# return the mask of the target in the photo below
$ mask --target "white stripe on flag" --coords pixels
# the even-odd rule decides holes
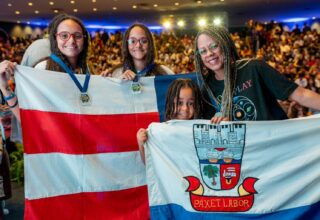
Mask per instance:
[[[88,93],[92,99],[92,104],[88,106],[81,106],[79,100],[80,92],[68,74],[36,69],[23,66],[17,66],[16,76],[16,80],[20,82],[17,88],[17,92],[19,99],[20,108],[27,109],[32,109],[55,112],[63,112],[79,114],[125,114],[149,112],[157,112],[157,100],[154,88],[154,77],[141,78],[140,82],[144,91],[139,94],[133,94],[131,90],[131,81],[122,81],[114,78],[97,76],[93,75],[90,80]],[[76,75],[82,86],[86,75]],[[107,88],[112,92],[105,93],[101,92],[101,88]],[[127,103],[122,100],[129,100]],[[143,103],[149,103],[147,106]],[[59,84],[56,82],[64,82]],[[109,103],[112,99],[112,104]]]
[[[34,199],[84,192],[96,192],[113,191],[127,189],[145,185],[146,184],[145,175],[145,168],[141,161],[139,152],[134,152],[112,153],[106,153],[86,155],[71,155],[58,153],[40,154],[25,154],[23,158],[27,161],[25,169],[32,172],[26,172],[25,181],[25,195],[27,199]]]

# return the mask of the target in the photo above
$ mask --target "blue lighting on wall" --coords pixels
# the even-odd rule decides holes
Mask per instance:
[[[286,23],[298,22],[302,22],[310,20],[310,18],[292,18],[288,19],[284,19],[283,22]]]

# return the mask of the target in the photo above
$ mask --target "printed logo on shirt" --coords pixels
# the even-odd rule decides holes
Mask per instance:
[[[250,80],[252,79],[248,80],[236,86],[234,90],[234,95],[236,95],[247,90],[252,87],[252,80]]]
[[[257,117],[257,113],[256,108],[254,104],[251,100],[246,97],[242,96],[237,96],[233,98],[233,110],[232,115],[234,120],[237,121],[255,121]]]

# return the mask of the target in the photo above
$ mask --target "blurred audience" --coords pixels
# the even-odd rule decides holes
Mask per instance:
[[[232,37],[239,52],[242,58],[248,58],[255,57],[259,59],[263,59],[269,64],[285,75],[289,79],[304,87],[320,93],[320,34],[313,30],[305,23],[301,30],[297,24],[292,31],[287,30],[280,24],[272,22],[264,24],[250,20],[246,28],[241,32],[232,33]],[[178,36],[173,33],[162,32],[160,35],[154,34],[154,37],[158,55],[158,62],[167,66],[176,73],[189,73],[195,71],[193,49],[195,36],[186,35]],[[89,61],[94,68],[94,74],[100,74],[103,70],[107,70],[121,63],[121,45],[123,34],[120,32],[110,33],[97,31],[92,37]],[[31,44],[33,40],[17,38],[8,36],[0,38],[0,62],[5,59],[20,63],[26,48]],[[299,116],[304,115],[309,115],[311,110],[299,111]],[[289,106],[287,109],[297,108],[294,104],[288,103],[283,103],[284,106]]]

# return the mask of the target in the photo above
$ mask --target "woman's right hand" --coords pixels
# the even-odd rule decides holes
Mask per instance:
[[[14,71],[15,69],[16,63],[11,62],[7,60],[4,60],[4,61],[0,63],[0,88],[2,91],[6,89],[8,86],[8,81],[10,77],[14,75]]]
[[[129,80],[133,81],[136,76],[136,75],[133,71],[129,70],[127,70],[121,75],[121,79],[129,81]]]

